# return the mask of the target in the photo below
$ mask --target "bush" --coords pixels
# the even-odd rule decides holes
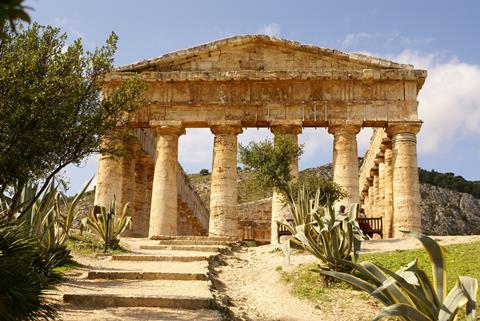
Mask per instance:
[[[54,181],[52,181],[44,194],[34,202],[33,206],[27,209],[25,213],[16,218],[17,222],[23,224],[28,237],[36,238],[37,242],[38,251],[47,261],[51,261],[54,266],[60,266],[71,259],[70,252],[67,248],[66,245],[73,222],[77,219],[78,215],[77,204],[90,184],[93,178],[86,183],[82,189],[71,201],[60,191]],[[26,205],[37,192],[37,185],[29,183],[23,188],[21,202]],[[20,212],[24,211],[22,207],[18,211]]]
[[[293,218],[293,223],[289,223],[285,221],[281,222],[292,234],[293,238],[284,243],[283,248],[288,258],[290,256],[290,247],[299,248],[308,251],[319,260],[319,266],[321,269],[346,272],[352,271],[352,267],[347,262],[356,261],[360,248],[360,242],[364,238],[360,228],[355,220],[358,208],[358,204],[353,204],[348,215],[342,215],[336,214],[334,209],[329,202],[324,206],[319,203],[322,197],[321,190],[317,189],[314,199],[311,199],[307,189],[303,185],[298,191],[297,195],[289,200],[289,208]]]
[[[37,239],[26,236],[25,227],[14,222],[8,221],[4,218],[0,220],[0,315],[2,320],[53,320],[57,314],[56,310],[57,306],[47,294],[60,279],[60,275],[53,271],[53,267],[52,262],[39,255],[37,248]]]
[[[201,169],[199,173],[201,176],[205,176],[209,175],[209,170],[207,169]]]
[[[128,203],[125,205],[121,213],[117,213],[116,201],[114,199],[108,209],[105,207],[95,207],[82,221],[82,226],[87,228],[103,241],[105,245],[105,250],[109,247],[116,250],[119,246],[119,242],[118,237],[125,229],[131,225],[131,217],[127,216],[126,215],[130,204]]]

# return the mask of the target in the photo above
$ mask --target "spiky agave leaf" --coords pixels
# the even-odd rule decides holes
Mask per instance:
[[[0,219],[0,276],[0,315],[2,320],[12,321],[21,320],[53,320],[57,314],[56,310],[57,306],[55,302],[48,296],[48,292],[59,279],[59,276],[51,270],[52,266],[44,258],[40,257],[36,249],[37,239],[26,236],[25,227],[17,222],[9,222]]]

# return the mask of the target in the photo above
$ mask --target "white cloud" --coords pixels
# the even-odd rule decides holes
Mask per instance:
[[[270,23],[272,24],[265,25],[260,28],[257,32],[258,33],[276,37],[280,36],[280,26],[276,23]]]
[[[394,45],[407,46],[424,46],[429,44],[436,39],[432,37],[406,36],[398,32],[394,32],[384,33],[380,32],[374,33],[358,32],[360,33],[350,33],[345,36],[341,43],[341,47],[345,49],[360,45],[364,47],[369,47],[370,45],[381,44],[388,46]]]
[[[341,44],[342,47],[345,48],[351,47],[353,45],[366,39],[368,39],[372,37],[372,34],[361,32],[359,33],[350,33],[346,35]]]
[[[419,116],[424,122],[419,137],[419,152],[424,153],[434,153],[446,150],[461,139],[469,136],[477,138],[480,133],[480,66],[472,64],[463,63],[454,57],[446,58],[444,54],[425,54],[410,50],[406,50],[392,58],[399,62],[412,64],[417,68],[427,69],[428,73],[426,81],[418,96],[419,104]]]

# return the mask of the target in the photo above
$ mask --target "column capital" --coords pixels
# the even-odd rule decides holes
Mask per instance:
[[[272,133],[277,134],[293,134],[297,135],[301,133],[302,131],[302,121],[300,120],[273,120],[271,121],[270,122],[270,129]]]
[[[328,128],[328,132],[331,134],[336,135],[353,134],[354,135],[358,134],[361,128],[361,123],[349,122],[347,123],[330,123]]]
[[[395,135],[401,133],[407,133],[416,135],[420,130],[421,127],[423,123],[423,121],[415,121],[413,122],[389,122],[386,131],[388,136],[391,138]]]
[[[157,135],[170,134],[179,136],[185,134],[185,129],[181,121],[163,121],[153,120],[149,122],[149,125],[153,133]]]
[[[384,137],[381,142],[380,147],[381,151],[385,153],[386,150],[392,148],[392,143],[390,138],[388,137]]]
[[[242,126],[240,121],[233,121],[225,120],[223,121],[211,121],[209,124],[211,132],[215,135],[222,134],[230,134],[237,135],[243,132]]]

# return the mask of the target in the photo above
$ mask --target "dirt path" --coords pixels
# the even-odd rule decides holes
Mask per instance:
[[[266,321],[281,320],[304,321],[308,320],[343,321],[353,321],[370,320],[382,307],[372,299],[367,298],[362,292],[351,290],[328,289],[328,294],[323,301],[316,303],[299,299],[293,296],[288,285],[281,280],[281,274],[279,270],[290,271],[295,270],[299,265],[316,261],[314,257],[308,254],[300,254],[291,256],[291,264],[287,265],[286,259],[274,246],[269,245],[251,248],[244,248],[231,256],[226,257],[225,264],[218,269],[218,277],[223,283],[223,292],[230,298],[232,305],[231,310],[237,318],[245,320],[259,320]],[[412,238],[366,241],[362,247],[364,252],[373,252],[412,249],[421,247],[420,243]],[[442,245],[480,241],[480,236],[448,236],[446,237],[434,237]]]

